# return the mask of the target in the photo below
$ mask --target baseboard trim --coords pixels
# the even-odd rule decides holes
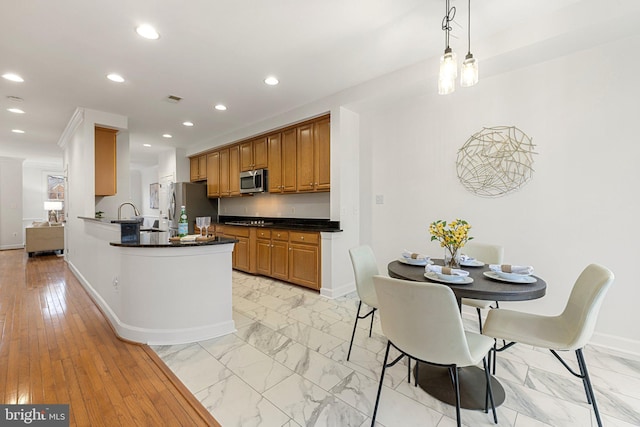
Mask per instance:
[[[348,294],[352,292],[356,291],[355,282],[351,282],[337,288],[328,289],[322,288],[320,290],[320,295],[329,299],[335,299]]]

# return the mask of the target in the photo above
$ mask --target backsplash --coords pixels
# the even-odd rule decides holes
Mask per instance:
[[[283,194],[257,193],[251,196],[236,197],[230,198],[221,198],[219,204],[219,215],[232,216],[253,217],[270,217],[277,218],[281,217],[290,218],[330,218],[330,192],[323,192],[321,193]]]

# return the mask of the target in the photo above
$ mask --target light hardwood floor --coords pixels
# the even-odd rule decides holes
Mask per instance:
[[[70,426],[220,426],[148,346],[129,343],[118,339],[100,311],[68,268],[62,258],[55,255],[42,255],[29,258],[23,250],[0,251],[0,395],[4,404],[70,404]]]

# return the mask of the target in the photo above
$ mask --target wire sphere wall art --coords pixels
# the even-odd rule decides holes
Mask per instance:
[[[517,190],[532,178],[533,172],[533,166],[534,145],[531,138],[514,126],[498,126],[483,129],[472,135],[458,151],[456,163],[458,177],[463,186],[472,193],[482,197],[500,197]]]

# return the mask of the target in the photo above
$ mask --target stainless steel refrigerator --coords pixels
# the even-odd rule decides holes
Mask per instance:
[[[189,234],[194,234],[195,218],[201,216],[210,216],[212,223],[216,222],[218,218],[218,198],[211,199],[207,197],[207,192],[206,183],[177,182],[179,183],[171,183],[168,196],[169,203],[168,210],[168,218],[169,228],[171,235],[176,235],[179,221],[181,206],[185,205],[189,227]]]

